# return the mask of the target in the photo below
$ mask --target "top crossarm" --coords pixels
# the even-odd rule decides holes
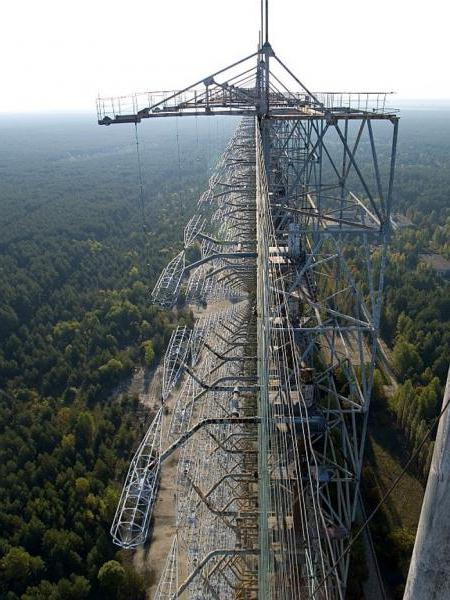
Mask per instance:
[[[251,67],[249,61],[257,56],[256,52],[208,76],[181,90],[140,93],[129,96],[102,98],[97,99],[97,111],[99,124],[108,125],[112,123],[139,122],[144,118],[203,113],[220,114],[221,111],[243,113],[239,112],[248,107],[254,107],[255,103],[254,92],[257,66],[253,63]],[[220,77],[221,81],[216,80]]]
[[[117,123],[137,123],[147,118],[178,116],[219,115],[232,115],[247,116],[260,115],[271,118],[300,118],[304,119],[331,118],[392,118],[397,112],[387,107],[387,92],[335,92],[315,93],[310,91],[275,54],[270,45],[265,45],[255,52],[181,90],[138,93],[129,96],[98,98],[97,103],[98,123],[102,125]]]

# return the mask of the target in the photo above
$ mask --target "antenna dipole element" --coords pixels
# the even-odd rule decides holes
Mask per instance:
[[[268,0],[261,0],[261,38],[264,38],[264,43],[268,43],[268,7]]]
[[[265,14],[266,12],[265,23],[265,42],[268,43],[269,34],[268,23],[268,14],[269,16],[268,9],[269,4],[268,0],[265,0],[265,5],[266,9]]]

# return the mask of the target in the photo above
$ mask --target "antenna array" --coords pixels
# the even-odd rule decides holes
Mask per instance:
[[[203,305],[204,312],[191,331],[183,326],[174,331],[164,360],[161,408],[133,459],[112,528],[113,540],[126,549],[141,544],[147,536],[161,471],[168,456],[176,456],[176,533],[154,598],[232,599],[277,598],[344,599],[349,565],[348,549],[358,509],[358,493],[374,371],[387,244],[391,228],[391,207],[398,127],[398,114],[386,107],[386,94],[322,94],[310,92],[276,55],[268,41],[267,3],[261,5],[264,37],[257,52],[181,91],[152,93],[98,101],[99,124],[139,122],[143,119],[170,116],[239,114],[243,118],[199,201],[197,214],[185,225],[183,250],[165,267],[152,293],[152,301],[170,309],[183,294],[188,302]],[[187,258],[192,247],[198,247],[201,258],[190,264]]]

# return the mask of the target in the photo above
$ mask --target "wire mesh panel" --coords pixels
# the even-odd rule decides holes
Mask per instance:
[[[162,272],[152,292],[151,297],[153,302],[158,304],[163,307],[171,307],[176,301],[185,269],[185,254],[184,250],[172,259]]]
[[[179,571],[178,562],[178,540],[176,535],[175,535],[165,563],[163,571],[154,596],[154,600],[172,600],[178,589],[178,575]]]
[[[186,326],[180,327],[179,325],[172,333],[164,358],[163,366],[162,385],[162,401],[164,402],[178,381],[180,377],[188,359],[188,355],[190,348],[190,339],[191,333]]]
[[[134,456],[131,462],[111,529],[111,533],[114,543],[124,548],[133,548],[145,542],[148,532],[153,507],[155,502],[159,484],[161,439],[162,407],[156,415]]]

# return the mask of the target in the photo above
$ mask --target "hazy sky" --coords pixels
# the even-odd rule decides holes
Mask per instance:
[[[77,0],[3,0],[1,8],[0,43],[0,111],[94,110],[96,95],[113,95],[139,91],[181,88],[255,50],[259,25],[259,0]],[[270,0],[270,40],[276,52],[312,90],[329,90],[396,91],[400,98],[450,98],[450,75],[448,64],[450,53],[449,19],[450,5],[447,0],[332,0]]]

